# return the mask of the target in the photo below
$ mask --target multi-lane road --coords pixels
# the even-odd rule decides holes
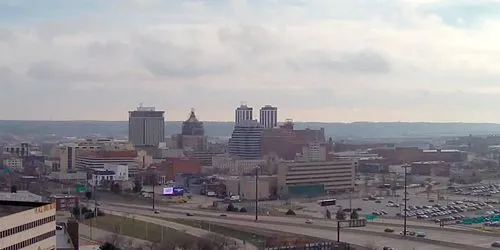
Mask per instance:
[[[361,245],[374,245],[380,248],[384,246],[390,246],[398,250],[439,249],[448,250],[460,248],[465,249],[489,249],[492,242],[500,238],[490,234],[470,234],[465,230],[452,230],[442,229],[438,227],[431,229],[435,225],[428,224],[429,227],[419,228],[419,224],[410,224],[408,228],[413,231],[423,231],[427,233],[427,239],[432,241],[414,241],[403,239],[398,235],[402,228],[400,224],[392,226],[396,233],[384,233],[385,226],[369,223],[368,227],[341,230],[341,240],[354,244]],[[185,216],[186,209],[163,207],[160,208],[161,214],[153,214],[150,206],[135,205],[118,203],[105,203],[100,207],[106,211],[121,212],[125,214],[135,214],[168,218],[174,218],[193,219],[216,223],[220,223],[279,231],[316,237],[332,240],[337,240],[336,229],[336,224],[330,221],[322,220],[313,220],[313,224],[305,224],[305,219],[301,218],[263,216],[259,216],[259,222],[255,223],[253,215],[243,214],[228,214],[228,217],[221,217],[219,213],[198,210],[194,212],[196,216],[190,217]]]

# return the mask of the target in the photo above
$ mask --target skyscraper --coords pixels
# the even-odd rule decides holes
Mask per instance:
[[[141,105],[134,111],[129,111],[129,140],[134,146],[139,147],[157,147],[160,142],[164,142],[165,138],[165,128],[164,111],[156,111],[154,107],[144,107]]]
[[[265,128],[272,128],[277,127],[277,107],[274,107],[270,105],[266,105],[260,109],[260,116],[259,120],[261,125]]]
[[[249,120],[245,121],[242,121],[236,125],[229,141],[228,148],[230,154],[240,157],[243,159],[260,159],[262,155],[261,152],[261,142],[263,133],[263,129],[261,125],[255,120]]]
[[[240,107],[236,108],[235,113],[235,125],[236,125],[244,121],[254,120],[253,119],[253,109],[252,107],[248,107],[246,104],[242,104]]]

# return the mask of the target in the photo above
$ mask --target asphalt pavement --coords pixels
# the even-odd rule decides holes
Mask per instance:
[[[239,225],[245,227],[253,227],[305,235],[332,240],[337,240],[336,230],[326,229],[317,229],[305,224],[303,220],[300,225],[280,225],[269,222],[264,223],[260,222],[237,220],[241,217],[230,214],[228,218],[223,218],[206,217],[198,213],[193,217],[189,218],[179,213],[175,213],[163,212],[159,214],[154,214],[149,208],[128,208],[124,206],[105,206],[102,208],[117,211],[121,211],[126,213],[137,214],[148,216],[157,216],[167,218],[184,218],[200,220],[201,216],[203,221],[217,223]],[[373,246],[377,249],[381,248],[385,246],[390,246],[399,250],[414,250],[457,249],[456,247],[448,247],[441,245],[435,245],[422,242],[409,241],[404,239],[394,238],[375,235],[365,234],[349,230],[349,231],[344,230],[341,234],[341,241],[345,241],[354,244],[368,246]],[[289,218],[275,217],[267,217],[260,217],[264,219],[272,218],[277,221]],[[376,229],[367,229],[369,231]]]

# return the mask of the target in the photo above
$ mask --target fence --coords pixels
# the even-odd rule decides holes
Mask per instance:
[[[318,242],[314,243],[310,243],[302,245],[296,246],[285,246],[277,247],[265,248],[265,250],[355,250],[355,248],[346,243],[340,242]]]

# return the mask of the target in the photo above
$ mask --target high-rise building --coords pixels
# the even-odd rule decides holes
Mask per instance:
[[[139,147],[158,147],[160,142],[164,142],[165,138],[165,126],[164,111],[156,111],[154,107],[142,107],[142,105],[134,111],[129,111],[129,140],[134,146]]]
[[[277,107],[274,107],[270,105],[266,105],[260,109],[260,118],[259,120],[261,125],[265,128],[272,128],[277,127]]]
[[[261,141],[263,133],[263,127],[255,120],[247,120],[236,124],[229,142],[228,148],[231,155],[237,156],[243,159],[260,159],[262,154],[261,153]]]
[[[248,107],[246,104],[242,104],[240,107],[236,108],[235,113],[235,124],[238,124],[244,121],[254,120],[253,119],[253,109],[252,107]]]
[[[188,119],[182,123],[182,135],[197,136],[204,136],[204,129],[203,122],[199,121],[196,116],[193,108],[190,113],[190,115]]]

